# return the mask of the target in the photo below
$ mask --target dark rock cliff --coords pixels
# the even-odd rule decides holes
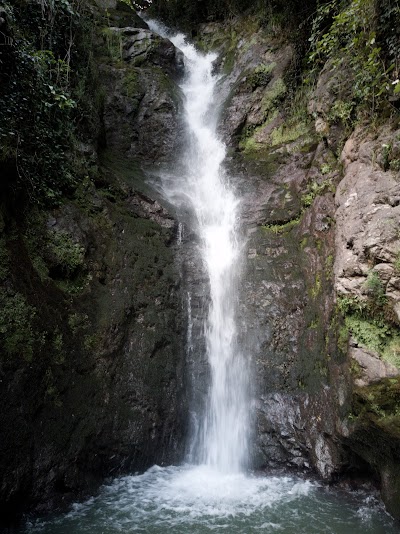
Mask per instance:
[[[53,206],[48,201],[31,203],[15,195],[7,187],[2,193],[1,231],[0,392],[2,403],[0,419],[0,497],[2,522],[28,510],[45,511],[56,509],[95,491],[106,477],[144,469],[155,463],[168,464],[181,460],[187,415],[184,387],[184,321],[182,312],[180,269],[176,260],[177,222],[149,193],[143,168],[150,163],[165,161],[178,142],[180,97],[175,81],[180,76],[180,56],[170,42],[153,34],[133,12],[120,7],[106,11],[93,7],[90,16],[97,29],[92,33],[98,104],[93,129],[79,131],[72,152],[61,155],[61,161],[75,158],[75,187]],[[4,17],[10,21],[10,32],[20,37],[19,17],[32,8],[35,16],[35,4],[21,2],[14,13],[9,5]],[[11,173],[12,154],[3,158],[3,173],[11,182],[25,178]],[[3,73],[10,84],[15,73]],[[3,103],[8,95],[3,86]],[[8,53],[17,54],[15,45]],[[25,134],[19,125],[18,136]]]

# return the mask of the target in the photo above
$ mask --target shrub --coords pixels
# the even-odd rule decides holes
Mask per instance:
[[[90,60],[90,34],[85,2],[70,3],[66,0],[55,0],[51,2],[33,2],[25,0],[17,0],[12,6],[6,3],[7,26],[10,37],[9,44],[1,49],[2,71],[8,74],[0,80],[0,164],[3,168],[4,179],[2,187],[8,198],[22,197],[33,202],[51,205],[59,203],[62,197],[75,189],[79,173],[76,167],[75,149],[78,132],[78,121],[80,128],[88,122],[87,117],[93,113],[93,104],[87,104],[88,100],[94,100],[90,93],[83,97],[86,80],[93,70]],[[78,112],[78,100],[82,97]]]
[[[385,289],[381,279],[378,273],[372,270],[368,275],[365,285],[366,290],[374,305],[378,307],[384,306],[387,302],[387,298],[385,295]]]
[[[309,61],[315,69],[319,69],[331,58],[334,68],[342,68],[345,64],[349,65],[354,74],[353,95],[353,101],[343,106],[344,116],[347,120],[351,113],[353,104],[363,104],[373,111],[387,101],[393,91],[399,68],[397,51],[399,47],[396,37],[400,23],[400,10],[398,4],[386,0],[380,8],[375,0],[352,0],[347,3],[342,3],[336,0],[332,0],[320,5],[313,22],[313,31],[310,39],[311,45],[311,51],[309,55]]]

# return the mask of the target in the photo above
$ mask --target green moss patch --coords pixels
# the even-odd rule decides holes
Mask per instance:
[[[307,185],[307,191],[302,195],[301,202],[304,208],[311,206],[313,202],[316,197],[323,194],[328,191],[334,192],[334,187],[331,181],[327,179],[321,182],[313,181]]]
[[[383,351],[382,356],[384,360],[399,368],[400,368],[400,333],[392,337],[385,346]]]
[[[28,304],[24,296],[20,293],[9,294],[5,289],[0,289],[0,340],[4,348],[6,354],[10,356],[15,355],[19,355],[29,360],[32,358],[35,338],[33,323],[36,313],[36,309]]]
[[[400,333],[398,328],[393,324],[387,321],[385,317],[385,306],[376,302],[376,291],[380,292],[380,285],[376,286],[375,280],[372,285],[374,291],[367,300],[362,300],[356,297],[339,296],[337,305],[340,312],[343,314],[346,327],[351,334],[360,345],[377,353],[381,358],[395,366],[400,368]]]
[[[299,224],[301,219],[302,218],[298,217],[286,222],[280,223],[275,223],[267,224],[262,227],[265,231],[271,232],[275,234],[280,234],[284,233],[289,232]]]
[[[48,244],[50,252],[55,257],[55,264],[54,266],[61,275],[67,278],[73,277],[84,262],[84,248],[79,243],[75,242],[67,232],[63,231],[54,231],[49,232],[49,239]]]
[[[256,89],[258,87],[266,87],[269,83],[272,76],[272,72],[276,65],[274,62],[269,64],[261,64],[256,67],[247,77],[247,82],[252,90]]]
[[[264,113],[268,113],[272,111],[281,100],[282,100],[286,93],[287,89],[283,79],[279,78],[272,84],[272,86],[266,90],[264,94],[261,102],[261,106]]]
[[[360,422],[367,419],[371,419],[380,427],[393,436],[400,438],[400,378],[393,378],[391,379],[386,379],[377,384],[367,386],[356,390],[353,403],[353,414],[358,417]]]
[[[243,151],[246,156],[253,155],[261,157],[269,152],[269,147],[268,143],[262,143],[257,140],[257,135],[264,129],[271,125],[273,121],[277,118],[279,113],[277,109],[267,115],[264,121],[261,125],[256,127],[252,126],[247,127],[244,131],[241,139],[239,143],[239,148]]]
[[[311,139],[310,135],[310,129],[308,125],[301,122],[297,124],[284,124],[274,129],[271,134],[271,145],[276,146],[284,144],[293,142],[301,138],[306,136]]]
[[[370,320],[361,318],[354,315],[345,317],[345,324],[358,343],[366,348],[373,350],[381,354],[388,341],[391,332],[391,328],[387,324],[383,323],[374,322]]]
[[[138,71],[133,68],[127,69],[127,71],[123,79],[122,87],[126,97],[134,98],[137,97],[138,93],[141,93],[140,83],[140,79]]]

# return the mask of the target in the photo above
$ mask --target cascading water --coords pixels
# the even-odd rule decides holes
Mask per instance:
[[[248,369],[238,347],[235,314],[235,304],[236,286],[240,261],[240,248],[238,240],[238,202],[227,182],[222,165],[225,155],[225,147],[218,137],[216,131],[214,93],[217,78],[212,74],[215,55],[200,55],[192,45],[186,43],[183,35],[178,35],[170,40],[184,52],[187,76],[182,87],[185,98],[186,119],[189,141],[184,161],[185,177],[179,184],[181,191],[190,202],[201,243],[201,255],[205,263],[210,285],[210,305],[205,324],[206,347],[210,370],[209,398],[195,448],[198,461],[222,472],[237,472],[246,465],[249,412],[248,407]]]
[[[319,486],[314,482],[292,477],[262,477],[246,472],[250,423],[248,386],[249,376],[248,366],[238,347],[235,305],[235,297],[240,265],[240,245],[237,225],[238,201],[229,185],[222,166],[225,155],[225,147],[216,134],[216,116],[213,97],[217,81],[212,72],[213,55],[202,55],[185,42],[184,36],[179,35],[170,39],[185,55],[187,73],[182,89],[185,96],[188,145],[183,164],[185,171],[169,180],[165,190],[171,202],[190,204],[201,245],[201,253],[209,278],[210,304],[205,323],[206,350],[210,369],[210,382],[207,403],[198,428],[193,434],[191,448],[196,465],[163,468],[155,466],[142,475],[118,478],[111,485],[103,487],[98,496],[75,506],[69,514],[43,522],[37,521],[24,527],[23,533],[62,534],[132,533],[137,531],[160,534],[169,530],[175,534],[198,534],[214,530],[244,534],[252,532],[325,534],[394,534],[398,530],[373,498],[361,493],[350,496]],[[187,307],[189,316],[188,347],[193,349],[192,312],[191,294],[188,294]],[[162,33],[156,24],[151,24],[153,30]],[[182,240],[182,225],[177,239]]]

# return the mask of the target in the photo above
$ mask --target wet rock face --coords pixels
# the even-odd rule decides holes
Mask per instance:
[[[273,468],[285,466],[312,469],[329,481],[345,471],[379,473],[382,485],[382,495],[391,513],[398,515],[400,496],[397,464],[399,381],[399,227],[399,132],[386,127],[372,134],[367,126],[350,133],[346,113],[352,80],[345,68],[338,73],[328,62],[321,72],[316,86],[309,95],[303,113],[294,121],[285,108],[292,50],[289,46],[275,47],[259,29],[242,45],[241,36],[246,34],[246,28],[237,29],[239,36],[229,44],[227,57],[234,57],[233,65],[227,70],[227,60],[219,62],[225,73],[220,82],[221,98],[226,99],[221,118],[221,132],[233,150],[227,163],[241,197],[243,230],[246,235],[247,255],[240,300],[240,328],[253,370],[256,433],[254,453],[254,465]],[[211,40],[208,24],[203,40]],[[376,442],[371,444],[370,432]]]
[[[36,356],[34,365],[22,366],[13,359],[2,367],[1,395],[3,404],[2,429],[8,429],[1,442],[2,461],[0,465],[2,483],[0,497],[5,506],[3,518],[14,513],[21,504],[42,512],[61,507],[94,491],[106,476],[141,470],[155,463],[164,464],[176,462],[183,454],[184,423],[187,419],[184,386],[184,343],[179,274],[175,259],[176,222],[154,200],[129,191],[118,201],[111,202],[94,191],[85,195],[85,206],[92,198],[94,211],[90,217],[73,202],[52,213],[50,221],[51,232],[70,236],[85,254],[85,277],[71,296],[53,285],[62,283],[62,279],[40,281],[34,269],[30,277],[35,296],[41,303],[41,313],[51,315],[58,334],[59,343],[46,353]],[[8,416],[18,402],[18,422],[12,426]],[[17,455],[13,452],[17,442],[22,444]]]
[[[273,44],[261,38],[259,42],[242,53],[240,49],[233,71],[224,79],[223,84],[227,88],[221,92],[227,96],[221,127],[221,131],[229,144],[237,144],[238,137],[245,131],[257,128],[255,139],[257,143],[263,143],[274,128],[282,123],[283,117],[278,110],[279,102],[283,100],[286,90],[283,75],[290,65],[293,55],[293,51],[290,45],[282,46],[277,51]]]
[[[182,55],[168,39],[163,39],[147,29],[139,28],[111,28],[109,30],[120,44],[120,59],[109,64],[103,64],[101,68],[104,74],[105,86],[104,121],[105,143],[108,148],[120,152],[130,159],[139,159],[148,163],[158,163],[171,160],[180,148],[181,138],[178,134],[180,128],[181,94],[176,81],[182,73],[183,64]]]
[[[400,193],[398,163],[398,130],[392,130],[387,126],[374,136],[366,129],[356,129],[345,144],[341,157],[344,168],[344,176],[338,187],[336,195],[336,222],[337,226],[335,242],[336,255],[334,268],[336,293],[341,302],[345,303],[346,319],[351,335],[348,354],[352,369],[354,421],[342,427],[339,433],[350,448],[371,466],[379,474],[383,499],[390,512],[398,518],[400,498],[400,480],[397,466],[399,459],[397,454],[399,435],[397,430],[399,422],[397,410],[400,366],[399,358],[400,288],[398,261],[400,253],[399,225],[400,215]]]
[[[261,397],[259,405],[258,430],[260,450],[264,467],[280,467],[285,466],[305,470],[316,469],[322,478],[330,480],[340,464],[340,458],[334,436],[335,432],[332,415],[331,391],[327,388],[322,394],[314,396],[304,393],[294,395],[290,394],[274,393]]]
[[[251,229],[248,238],[248,263],[241,297],[244,329],[247,324],[246,338],[254,367],[254,393],[257,397],[257,424],[256,457],[259,465],[271,467],[294,466],[304,469],[316,469],[322,477],[329,479],[340,467],[340,453],[335,436],[340,407],[338,400],[341,394],[342,407],[348,402],[348,394],[340,390],[347,382],[338,377],[344,364],[343,358],[329,343],[329,326],[333,316],[331,275],[326,266],[333,240],[333,229],[319,226],[319,213],[329,216],[335,210],[331,195],[321,199],[290,228],[266,225]]]
[[[178,77],[183,74],[183,55],[170,41],[155,34],[148,29],[129,27],[123,28],[110,28],[110,30],[123,37],[122,46],[122,59],[134,65],[139,66],[145,62],[159,66],[168,71],[171,76]]]

